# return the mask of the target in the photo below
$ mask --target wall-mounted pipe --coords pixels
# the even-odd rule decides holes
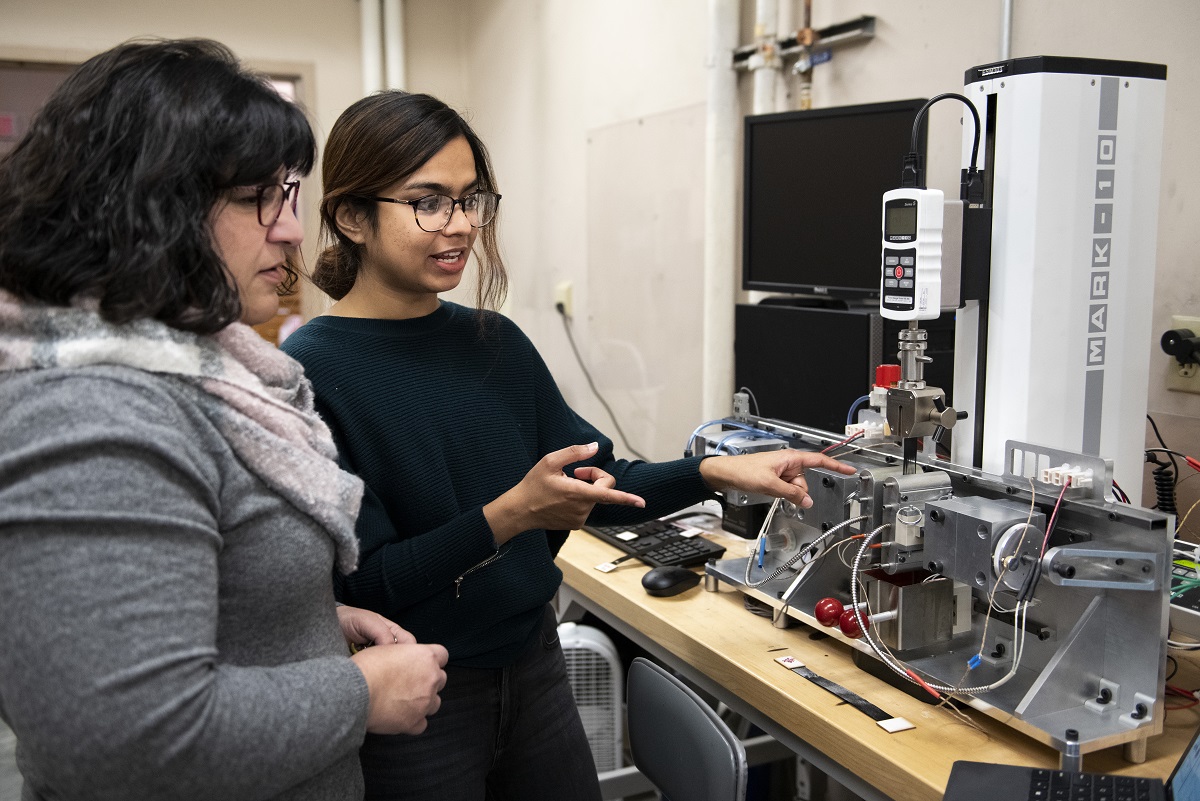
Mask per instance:
[[[1003,61],[1011,59],[1011,50],[1014,0],[1003,0],[1001,31],[1000,54],[999,60]]]
[[[705,163],[705,188],[702,419],[713,419],[726,416],[731,407],[734,384],[733,347],[737,252],[736,242],[738,199],[736,194],[738,166],[741,162],[737,151],[740,117],[736,73],[731,62],[739,37],[739,0],[708,0],[709,28]]]
[[[382,66],[381,13],[380,0],[360,0],[360,23],[363,95],[369,95],[382,88],[383,81]]]
[[[386,87],[390,89],[404,89],[406,85],[403,14],[403,0],[383,0],[383,34]]]
[[[759,114],[775,112],[775,96],[777,84],[780,80],[782,65],[776,42],[778,22],[778,0],[756,0],[755,33],[755,41],[758,47],[756,54],[751,58],[751,67],[753,74],[753,114]]]
[[[789,84],[781,64],[780,75],[775,84],[775,96],[773,110],[777,112],[789,110],[792,106]],[[794,31],[796,27],[793,9],[793,0],[778,0],[777,11],[777,31],[781,32],[788,31]]]

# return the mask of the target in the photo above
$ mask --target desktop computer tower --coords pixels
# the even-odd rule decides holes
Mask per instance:
[[[750,390],[758,404],[757,414],[835,432],[843,431],[850,406],[873,387],[876,366],[881,363],[897,363],[897,333],[909,324],[880,317],[877,307],[834,308],[767,302],[753,305],[739,304],[735,311],[735,384]],[[954,315],[948,312],[935,320],[921,322],[928,335],[927,355],[934,361],[925,365],[924,378],[928,384],[943,388],[952,405]]]

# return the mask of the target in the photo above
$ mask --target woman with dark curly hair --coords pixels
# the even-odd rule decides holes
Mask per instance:
[[[374,612],[334,604],[333,573],[352,571],[357,559],[354,525],[362,482],[337,467],[329,431],[313,411],[311,390],[298,364],[262,340],[247,326],[270,319],[294,274],[289,264],[303,237],[295,212],[299,182],[314,162],[314,139],[303,113],[214,41],[130,42],[87,61],[56,91],[17,147],[0,162],[0,652],[0,714],[16,734],[25,799],[356,799],[363,793],[357,751],[367,732],[418,734],[439,705],[447,651],[440,645],[418,645],[410,633]],[[347,643],[376,644],[350,656]]]

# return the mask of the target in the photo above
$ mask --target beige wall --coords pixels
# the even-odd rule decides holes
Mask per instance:
[[[588,292],[609,292],[604,309],[620,308],[620,296],[638,289],[598,280],[606,265],[586,262],[589,211],[583,202],[589,132],[706,101],[707,2],[700,0],[614,0],[584,4],[574,0],[460,0],[443,16],[441,0],[407,0],[409,43],[426,36],[461,50],[465,85],[453,84],[454,103],[466,109],[491,148],[505,195],[504,242],[514,285],[507,310],[532,336],[578,410],[608,431],[607,418],[577,369],[552,306],[554,284],[571,279],[576,289],[577,332],[586,358],[589,352]],[[1184,188],[1200,185],[1200,161],[1190,157],[1191,133],[1200,129],[1200,58],[1193,39],[1200,30],[1200,5],[1193,0],[1149,0],[1134,6],[1115,0],[1015,0],[1011,55],[1068,55],[1160,62],[1169,66],[1160,228],[1148,406],[1171,446],[1190,453],[1200,452],[1200,396],[1168,392],[1162,387],[1168,360],[1156,345],[1172,314],[1200,315],[1200,287],[1192,248],[1200,201]],[[879,18],[875,40],[838,51],[832,62],[816,68],[814,104],[819,107],[925,96],[960,89],[965,69],[1000,56],[1001,1],[913,0],[900,4],[881,0],[816,0],[813,23],[818,27],[868,14]],[[959,112],[942,103],[932,111],[930,182],[947,187],[956,178]],[[646,269],[666,271],[677,282],[701,281],[701,265],[672,262],[669,250]],[[432,67],[413,51],[409,70],[414,90],[433,86]],[[679,358],[699,366],[699,343],[679,342]],[[753,1],[744,0],[742,42],[751,41]],[[1199,479],[1181,486],[1181,505],[1200,497]],[[613,404],[624,419],[639,414],[617,390]],[[663,404],[659,425],[678,427]],[[642,323],[632,316],[620,322],[635,332]],[[742,95],[749,98],[749,78],[741,77]],[[1200,533],[1199,509],[1188,528]],[[802,2],[796,0],[790,11],[798,21]],[[454,26],[453,42],[441,30]],[[676,452],[652,452],[659,459]]]
[[[503,194],[504,249],[514,284],[506,309],[538,344],[572,404],[606,431],[610,427],[574,362],[552,305],[554,284],[569,279],[575,288],[576,331],[586,358],[589,354],[589,306],[620,310],[623,295],[637,288],[603,281],[606,264],[588,262],[588,139],[595,130],[659,117],[706,101],[707,2],[703,0],[404,0],[409,89],[436,94],[464,111],[491,147]],[[1200,295],[1193,246],[1200,202],[1187,188],[1200,186],[1200,160],[1189,157],[1192,132],[1200,130],[1200,55],[1192,42],[1200,29],[1200,5],[1193,0],[1149,0],[1135,5],[1115,0],[1015,0],[1012,53],[1090,56],[1166,63],[1169,73],[1149,406],[1171,445],[1190,454],[1200,452],[1200,396],[1168,392],[1161,386],[1169,362],[1156,345],[1172,314],[1200,315]],[[311,108],[322,132],[359,93],[358,3],[353,0],[299,0],[281,8],[216,0],[189,3],[0,0],[0,58],[39,47],[92,53],[136,34],[213,36],[253,62],[300,62],[313,66]],[[999,57],[1001,0],[906,0],[815,0],[814,23],[820,26],[870,13],[879,19],[875,40],[838,51],[832,62],[817,68],[814,103],[827,106],[922,96],[959,89],[965,69]],[[957,159],[957,113],[943,103],[933,111],[930,175],[952,176]],[[665,286],[701,281],[701,265],[676,257],[668,242],[647,260],[646,268],[666,277]],[[677,358],[700,369],[699,343],[680,341]],[[669,419],[672,403],[659,401],[659,425],[678,428],[684,423]],[[636,345],[642,320],[631,317],[618,321]],[[752,36],[751,0],[744,0],[742,42]],[[1181,500],[1195,501],[1200,480],[1182,486]],[[635,414],[627,396],[614,403],[620,415]],[[657,154],[631,152],[630,158],[655,159]],[[659,459],[675,455],[676,450],[649,454]],[[788,9],[798,19],[801,0]]]
[[[242,59],[267,72],[299,78],[300,99],[308,109],[320,143],[340,111],[361,96],[359,9],[357,0],[295,0],[283,6],[234,0],[206,0],[186,3],[125,0],[118,2],[90,2],[86,0],[40,0],[34,3],[17,0],[0,0],[0,60],[30,60],[75,63],[126,40],[138,36],[214,38],[226,44]],[[305,255],[311,265],[315,251],[319,181],[309,181],[300,194],[307,236]],[[306,297],[309,310],[320,308],[320,303]]]
[[[243,58],[256,63],[289,62],[313,65],[315,80],[309,99],[317,127],[326,130],[340,111],[360,95],[359,14],[357,0],[294,0],[283,7],[273,4],[239,2],[235,0],[207,0],[185,3],[166,3],[153,0],[122,0],[118,2],[91,2],[87,0],[40,0],[34,3],[17,0],[0,0],[0,56],[26,51],[57,50],[91,55],[129,38],[140,36],[186,37],[199,36],[221,40]]]

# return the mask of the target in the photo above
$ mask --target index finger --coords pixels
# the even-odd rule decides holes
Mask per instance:
[[[792,469],[824,468],[845,474],[851,474],[857,472],[857,468],[839,461],[822,453],[787,449],[785,450],[768,452],[772,454],[784,454],[785,458],[780,464]]]
[[[574,477],[600,487],[609,488],[615,486],[615,478],[610,474],[600,468],[587,466],[574,469]]]
[[[639,496],[619,490],[593,485],[583,485],[587,487],[586,497],[596,504],[613,504],[631,506],[645,508],[645,501]]]
[[[857,468],[839,461],[833,458],[823,454],[812,454],[817,460],[808,464],[807,467],[820,467],[830,469],[845,474],[852,474],[857,472]]]

